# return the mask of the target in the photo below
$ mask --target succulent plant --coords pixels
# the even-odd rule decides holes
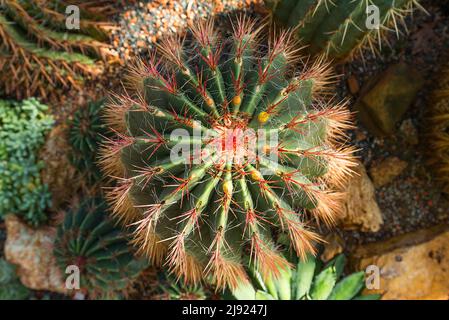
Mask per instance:
[[[308,226],[309,217],[331,224],[339,214],[340,193],[334,191],[333,186],[342,183],[351,171],[353,149],[340,141],[350,124],[350,114],[343,104],[336,103],[329,98],[328,83],[333,75],[321,60],[309,65],[298,65],[300,59],[291,32],[273,33],[265,46],[255,22],[241,16],[233,25],[233,34],[226,39],[217,32],[212,21],[201,21],[191,28],[192,42],[176,37],[167,38],[159,45],[159,54],[153,52],[148,61],[137,63],[128,80],[135,93],[120,96],[106,108],[107,120],[116,135],[105,142],[100,161],[106,173],[115,179],[117,186],[107,195],[113,206],[113,214],[124,223],[135,223],[135,245],[156,264],[165,262],[170,271],[189,282],[197,282],[208,276],[220,288],[227,286],[234,287],[242,281],[247,281],[245,266],[253,266],[266,277],[290,265],[282,256],[275,240],[280,233],[288,234],[295,252],[302,257],[314,250],[313,242],[320,239]]]
[[[69,137],[69,142],[72,148],[71,158],[70,159],[72,163],[87,179],[90,184],[98,181],[102,178],[101,172],[97,164],[97,157],[99,148],[101,143],[108,135],[107,127],[104,121],[103,121],[101,113],[104,107],[104,100],[94,102],[90,102],[85,106],[76,111],[73,118],[70,122]]]
[[[60,86],[65,88],[71,86],[79,88],[84,77],[97,77],[102,71],[102,66],[95,61],[99,58],[107,62],[116,59],[115,54],[103,41],[108,38],[103,28],[104,24],[94,20],[81,19],[79,31],[67,30],[66,23],[67,18],[65,11],[67,3],[65,1],[45,0],[1,0],[0,5],[0,65],[2,89],[7,94],[15,95],[19,99],[35,95],[46,97],[49,91],[48,87]],[[83,11],[80,15],[81,17],[94,16]]]
[[[117,227],[108,214],[108,205],[100,198],[92,198],[84,201],[78,207],[66,213],[63,222],[58,226],[54,252],[58,264],[64,274],[67,267],[73,265],[78,267],[80,272],[80,289],[88,294],[92,298],[103,298],[108,299],[125,297],[127,288],[143,269],[148,266],[146,259],[136,259],[133,251],[128,244],[128,238],[126,232]]]
[[[30,99],[19,102],[0,100],[0,218],[8,214],[16,214],[22,217],[29,223],[35,226],[47,220],[46,210],[51,202],[51,195],[47,185],[43,183],[40,174],[44,166],[43,162],[38,159],[38,152],[44,143],[46,134],[50,131],[54,121],[52,117],[47,114],[48,107],[40,103],[35,99]]]
[[[309,254],[306,260],[295,263],[296,267],[281,271],[281,275],[276,278],[263,279],[258,272],[253,272],[253,284],[243,284],[233,291],[234,297],[239,300],[344,300],[376,300],[380,299],[380,295],[376,294],[366,295],[360,295],[361,291],[365,288],[365,275],[363,271],[351,274],[345,277],[342,277],[346,259],[342,253],[333,259],[321,269],[321,261]]]
[[[11,264],[4,259],[0,257],[0,300],[21,300],[25,299],[29,296],[30,292],[26,287],[22,285],[16,274],[16,270],[15,266]]]
[[[376,50],[376,41],[381,47],[381,41],[387,31],[394,29],[399,36],[398,24],[404,24],[404,17],[413,11],[414,6],[422,9],[417,0],[362,0],[358,1],[348,0],[307,0],[303,1],[291,0],[265,0],[266,5],[271,9],[274,20],[277,24],[289,27],[296,27],[297,31],[296,35],[313,55],[324,54],[335,60],[341,60],[357,53],[361,53],[364,48],[369,48],[374,51]],[[379,11],[379,28],[371,28],[372,22],[369,15],[374,14],[367,7],[375,5]]]
[[[200,284],[187,284],[182,281],[177,281],[177,279],[169,275],[165,272],[161,272],[159,279],[159,289],[161,293],[158,297],[164,300],[206,300],[206,294],[203,288]]]
[[[437,180],[439,180],[445,193],[449,193],[449,64],[443,70],[443,71],[437,82],[438,86],[432,94],[432,106],[430,109],[429,122],[427,126],[430,130],[429,135],[430,153],[429,162],[434,169]]]

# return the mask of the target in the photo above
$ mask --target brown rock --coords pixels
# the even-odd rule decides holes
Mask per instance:
[[[402,122],[402,123],[399,130],[407,142],[412,145],[416,145],[419,143],[418,132],[411,119],[407,119]]]
[[[383,223],[382,215],[375,198],[375,190],[373,185],[365,170],[363,164],[359,162],[358,166],[355,169],[356,173],[349,182],[346,190],[346,197],[343,209],[343,216],[341,222],[342,228],[351,230],[356,229],[365,232],[377,232]]]
[[[373,180],[374,186],[377,188],[388,184],[392,181],[405,170],[408,165],[408,163],[396,157],[389,157],[371,166],[369,171],[370,175]]]
[[[334,233],[331,233],[324,237],[325,244],[324,245],[324,249],[320,257],[323,262],[327,262],[339,254],[343,252],[344,245],[344,241],[338,234]]]
[[[58,210],[61,204],[70,201],[70,197],[74,194],[76,190],[79,186],[79,182],[75,178],[75,170],[68,158],[70,148],[67,143],[67,131],[64,125],[56,125],[49,134],[41,151],[40,157],[45,162],[45,166],[42,172],[42,178],[44,183],[48,184],[50,191],[52,194],[52,209]]]
[[[397,121],[400,121],[403,115],[414,100],[417,94],[424,82],[421,75],[410,66],[403,63],[390,66],[387,70],[371,80],[362,88],[360,98],[357,102],[356,107],[360,119],[367,128],[374,134],[381,136],[390,135],[394,133]]]
[[[441,232],[441,227],[424,230],[398,237],[385,242],[378,243],[357,249],[351,258],[355,270],[365,270],[367,266],[372,265],[379,267],[380,273],[380,286],[378,290],[366,290],[366,293],[383,293],[383,300],[412,299],[426,300],[431,299],[438,299],[445,300],[449,299],[449,227],[445,226],[445,230]]]
[[[352,75],[348,78],[347,82],[349,90],[352,95],[355,95],[359,92],[360,88],[357,78],[353,75]]]
[[[48,227],[37,229],[32,229],[22,222],[14,215],[8,215],[5,219],[7,234],[7,238],[5,244],[5,256],[8,261],[18,266],[17,273],[22,283],[29,288],[37,290],[45,290],[62,293],[67,293],[62,279],[62,275],[53,255],[53,247],[55,235],[55,229]]]

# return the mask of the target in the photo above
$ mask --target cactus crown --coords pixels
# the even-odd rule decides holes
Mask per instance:
[[[80,206],[66,213],[63,221],[58,227],[54,253],[63,274],[72,265],[78,267],[80,274],[80,281],[79,288],[89,293],[90,297],[109,298],[120,298],[131,283],[148,264],[144,259],[136,260],[132,249],[128,244],[128,238],[125,232],[116,227],[114,221],[107,214],[108,207],[102,198],[92,198],[84,201]]]
[[[195,282],[209,275],[219,288],[236,285],[247,278],[244,266],[253,266],[265,276],[276,274],[289,263],[280,255],[276,239],[280,233],[288,234],[293,248],[300,257],[314,250],[312,243],[320,238],[306,226],[310,216],[331,225],[338,213],[340,194],[328,188],[341,182],[350,171],[352,149],[337,143],[349,125],[350,114],[343,105],[329,105],[325,95],[331,74],[321,60],[307,66],[301,65],[299,73],[295,68],[300,60],[291,33],[287,31],[269,35],[268,45],[263,45],[262,28],[256,28],[256,22],[242,17],[234,23],[232,35],[226,39],[216,31],[212,21],[202,21],[191,27],[190,38],[171,37],[163,41],[147,61],[140,61],[132,71],[129,83],[136,91],[135,95],[117,96],[107,109],[107,119],[117,134],[105,144],[101,160],[105,172],[117,179],[118,185],[109,194],[114,214],[124,222],[136,224],[135,244],[156,263],[165,262],[177,276]]]

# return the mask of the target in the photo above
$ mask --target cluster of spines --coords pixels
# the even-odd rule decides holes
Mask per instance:
[[[296,27],[298,37],[312,55],[323,54],[335,60],[341,60],[359,54],[363,57],[363,51],[367,48],[377,54],[381,48],[383,42],[388,42],[387,33],[393,29],[398,37],[402,30],[406,30],[405,17],[417,7],[425,11],[417,0],[402,0],[388,1],[366,0],[355,1],[347,0],[334,2],[330,0],[309,0],[305,1],[283,0],[266,0],[267,4],[273,11],[275,22],[290,27]],[[368,14],[374,14],[367,11],[368,6],[376,5],[379,11],[379,27],[369,28],[367,24],[375,21],[368,21]]]
[[[443,70],[437,81],[438,85],[432,94],[431,105],[432,103],[429,114],[428,125],[429,130],[428,139],[430,147],[429,162],[435,171],[437,180],[441,182],[444,192],[449,194],[449,135],[448,131],[449,127],[449,65],[446,65]]]
[[[104,42],[107,35],[100,26],[100,22],[81,19],[80,28],[77,33],[69,32],[66,26],[65,7],[55,1],[34,1],[3,0],[0,9],[0,47],[3,51],[0,65],[3,76],[2,80],[4,89],[7,94],[14,94],[19,98],[30,96],[36,94],[46,97],[48,85],[79,88],[83,76],[97,77],[102,71],[102,66],[96,62],[97,57],[108,62],[116,56]]]
[[[200,22],[191,28],[192,44],[178,37],[163,41],[159,46],[160,57],[153,53],[147,62],[141,61],[133,68],[129,83],[138,91],[134,97],[127,95],[116,97],[107,112],[107,119],[118,134],[105,144],[101,161],[108,175],[118,178],[116,187],[109,192],[114,214],[125,223],[136,223],[135,244],[156,263],[165,262],[176,275],[192,282],[197,282],[206,276],[211,276],[219,288],[226,286],[234,287],[247,278],[244,266],[253,265],[265,276],[277,273],[289,264],[281,255],[272,230],[288,233],[295,252],[300,256],[314,250],[313,243],[320,238],[307,227],[308,212],[319,220],[331,224],[338,214],[340,193],[331,191],[328,187],[342,182],[352,166],[352,148],[343,146],[339,141],[350,124],[350,115],[344,105],[328,106],[326,95],[331,75],[322,59],[294,74],[292,66],[300,60],[291,32],[286,30],[269,38],[269,45],[262,50],[258,44],[262,37],[254,22],[241,17],[234,26],[234,33],[229,43],[220,38],[211,21]],[[189,138],[188,144],[193,148],[220,138],[222,127],[259,129],[279,134],[280,143],[264,150],[279,153],[280,165],[260,156],[255,157],[256,163],[243,162],[237,164],[223,157],[196,164],[172,161],[168,155],[177,142],[170,139],[170,131],[179,127],[191,132],[197,129],[204,133],[211,133],[212,139]],[[262,176],[262,168],[274,170],[270,176]]]

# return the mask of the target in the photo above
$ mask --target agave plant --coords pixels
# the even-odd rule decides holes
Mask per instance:
[[[346,260],[344,255],[340,254],[330,261],[324,268],[320,268],[321,261],[310,255],[303,261],[297,262],[296,267],[281,271],[280,277],[265,279],[256,271],[252,274],[253,280],[253,284],[243,284],[236,288],[232,293],[235,298],[239,300],[245,299],[254,300],[378,300],[381,296],[377,294],[367,295],[360,295],[361,291],[365,288],[365,275],[363,271],[351,274],[345,277],[342,276]]]
[[[132,92],[115,98],[106,111],[107,120],[116,135],[105,143],[101,158],[103,168],[118,184],[108,195],[113,207],[113,214],[123,222],[136,224],[135,245],[156,264],[165,262],[170,271],[189,282],[197,282],[208,276],[220,289],[226,286],[235,287],[247,278],[244,266],[254,266],[265,278],[289,267],[276,240],[279,234],[287,234],[296,253],[302,257],[314,250],[313,242],[320,240],[308,225],[310,217],[331,225],[338,215],[340,194],[332,188],[344,182],[346,176],[351,173],[353,149],[340,141],[350,124],[350,114],[344,105],[330,99],[328,83],[333,75],[321,60],[306,65],[302,63],[291,32],[274,33],[265,41],[256,22],[243,17],[234,22],[232,36],[225,38],[215,29],[212,21],[201,21],[190,28],[191,41],[180,37],[166,38],[147,61],[142,61],[133,68],[129,81]]]
[[[63,221],[58,228],[54,252],[57,261],[63,273],[66,271],[67,267],[73,265],[80,269],[80,289],[94,298],[105,298],[109,299],[122,297],[126,294],[126,290],[132,282],[148,264],[145,260],[135,258],[133,250],[129,246],[126,232],[121,230],[108,215],[108,205],[100,198],[93,198],[85,200],[79,207],[66,213]]]
[[[290,0],[264,0],[271,12],[275,22],[280,25],[288,27],[297,27],[296,35],[306,47],[311,54],[323,54],[335,60],[340,60],[363,52],[363,49],[368,48],[375,52],[377,51],[376,42],[381,47],[382,39],[386,37],[387,32],[394,30],[399,37],[399,24],[405,25],[404,18],[417,7],[425,11],[417,0],[361,0],[357,1],[351,0],[308,0],[304,1]],[[375,13],[378,13],[378,22],[374,21]]]

